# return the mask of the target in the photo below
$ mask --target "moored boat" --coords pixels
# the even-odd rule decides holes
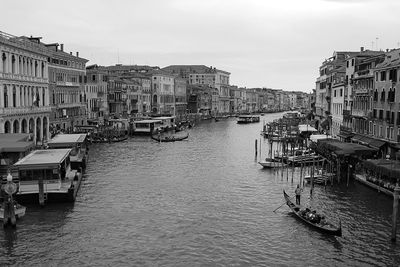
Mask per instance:
[[[71,149],[47,149],[45,150],[38,150],[34,151],[14,164],[12,168],[13,175],[18,181],[18,189],[16,193],[16,198],[18,202],[25,203],[38,203],[43,206],[46,202],[74,202],[80,186],[82,178],[82,172],[77,170],[72,169],[70,158]]]
[[[267,159],[257,162],[264,168],[275,168],[282,167],[286,166],[286,164],[279,161],[273,158],[265,158]]]
[[[324,217],[312,211],[307,208],[305,209],[291,201],[290,197],[286,193],[284,189],[283,192],[286,203],[296,216],[298,218],[303,222],[311,226],[319,231],[327,234],[341,236],[342,234],[341,221],[339,221],[339,226],[336,226],[328,221],[326,221],[320,218]]]
[[[185,134],[187,135],[177,136],[178,135],[163,136],[159,135],[161,136],[152,135],[151,138],[156,141],[159,142],[170,142],[181,141],[187,139],[189,137],[189,133]]]

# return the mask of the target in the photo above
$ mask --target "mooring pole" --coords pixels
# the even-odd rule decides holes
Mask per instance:
[[[399,181],[397,181],[393,196],[394,196],[393,200],[393,204],[392,223],[392,235],[391,239],[394,243],[396,240],[397,223],[398,213],[398,206],[399,194],[400,190]]]
[[[257,139],[255,139],[255,155],[257,158],[258,151],[257,150],[258,148],[257,143]]]

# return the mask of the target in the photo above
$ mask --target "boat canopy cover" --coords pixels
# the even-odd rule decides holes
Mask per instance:
[[[0,153],[5,152],[25,152],[34,147],[34,143],[33,140],[29,141],[29,134],[0,134]]]
[[[49,169],[53,168],[63,162],[67,156],[69,156],[71,149],[48,149],[44,150],[36,150],[31,153],[18,161],[13,165],[19,169]]]
[[[50,148],[55,147],[64,146],[69,144],[70,145],[79,144],[84,142],[86,138],[87,135],[85,134],[60,134],[58,135],[57,135],[52,139],[48,142],[48,144]]]

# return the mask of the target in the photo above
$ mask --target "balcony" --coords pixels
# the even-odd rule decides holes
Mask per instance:
[[[357,117],[366,117],[364,118],[368,117],[368,111],[363,110],[353,109],[352,112],[352,116]]]
[[[85,104],[83,103],[60,103],[55,106],[58,108],[70,108],[81,107],[85,107]]]
[[[42,83],[48,83],[48,79],[46,78],[37,77],[24,75],[19,74],[5,73],[0,72],[0,79],[3,79],[16,80],[29,82]]]
[[[0,114],[3,115],[7,115],[30,114],[34,114],[48,112],[52,111],[50,106],[43,106],[37,107],[33,106],[31,107],[14,107],[0,108]]]
[[[81,85],[77,82],[71,82],[57,81],[56,84],[58,86],[73,87],[78,87]]]

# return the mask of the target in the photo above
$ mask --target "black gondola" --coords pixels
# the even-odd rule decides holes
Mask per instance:
[[[170,142],[181,141],[187,139],[189,136],[188,132],[185,136],[170,136],[160,137],[153,135],[150,137],[154,140],[160,142]]]
[[[333,235],[341,236],[342,234],[341,223],[339,220],[339,225],[338,227],[327,221],[321,224],[321,220],[311,218],[308,218],[309,213],[313,217],[318,217],[319,215],[310,211],[307,211],[307,209],[303,209],[298,205],[294,204],[284,190],[283,191],[284,197],[286,201],[286,203],[293,212],[300,220],[322,232]]]

